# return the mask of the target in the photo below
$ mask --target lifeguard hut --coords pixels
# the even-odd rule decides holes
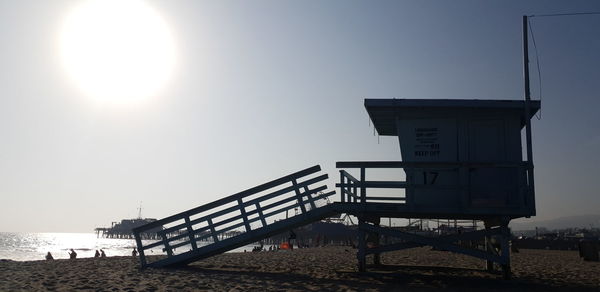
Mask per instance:
[[[529,117],[524,117],[524,101],[494,100],[450,100],[428,99],[365,99],[365,107],[379,135],[398,136],[402,161],[450,164],[448,168],[441,167],[435,170],[405,168],[407,183],[415,187],[408,189],[406,195],[413,209],[441,215],[465,217],[472,216],[507,216],[513,218],[535,215],[534,197],[527,183],[526,166],[522,158],[521,130]],[[535,101],[530,112],[532,116],[539,109],[540,101]],[[433,188],[419,188],[418,185],[429,185]]]
[[[378,134],[384,136],[398,136],[402,161],[356,162],[338,162],[336,167],[360,169],[357,179],[349,171],[340,170],[341,180],[338,185],[342,191],[342,202],[362,203],[362,211],[358,209],[352,213],[358,214],[362,241],[368,233],[385,234],[398,237],[406,243],[394,246],[370,248],[359,246],[359,265],[364,265],[366,254],[375,254],[376,263],[380,252],[427,245],[482,258],[488,260],[488,269],[493,269],[493,262],[500,263],[508,277],[510,270],[508,223],[511,219],[535,215],[535,196],[530,163],[523,161],[521,131],[528,121],[540,108],[540,101],[493,100],[406,99],[365,99],[365,107]],[[377,226],[381,217],[435,219],[464,219],[484,221],[486,230],[472,232],[437,238],[430,238]],[[406,177],[404,181],[375,181],[366,179],[367,170],[375,168],[403,168]],[[470,240],[484,236],[487,240],[485,251],[458,246],[452,243],[461,240]],[[369,196],[369,189],[404,189],[404,196]],[[495,248],[490,241],[491,236],[500,239],[500,249]],[[528,109],[524,110],[527,102]]]

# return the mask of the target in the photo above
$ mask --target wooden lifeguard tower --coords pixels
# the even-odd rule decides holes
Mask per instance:
[[[337,162],[335,167],[340,168],[340,201],[324,204],[336,191],[327,191],[327,185],[322,184],[328,177],[318,165],[290,174],[210,203],[138,227],[133,230],[136,240],[142,268],[180,266],[240,247],[312,222],[343,213],[359,218],[357,259],[359,271],[366,271],[366,255],[372,254],[376,265],[380,262],[380,254],[388,251],[427,246],[484,259],[491,271],[496,263],[501,265],[505,278],[510,277],[509,223],[511,219],[535,215],[535,199],[530,118],[540,109],[540,101],[530,101],[527,43],[527,17],[523,17],[525,100],[372,99],[365,99],[365,107],[378,133],[385,136],[398,136],[402,161],[363,161]],[[381,218],[457,219],[482,220],[486,229],[430,237],[380,226]],[[383,180],[367,179],[367,170],[372,177],[372,169],[402,169],[406,177]],[[146,258],[144,251],[161,246],[167,257]],[[459,241],[486,239],[483,248],[462,246]],[[400,238],[400,242],[384,245],[379,242],[380,235]],[[158,238],[150,240],[142,240],[145,232],[158,229]],[[521,131],[525,126],[526,161],[523,158]],[[494,237],[500,246],[491,242]]]
[[[440,249],[486,259],[488,269],[492,270],[494,262],[502,266],[505,277],[510,276],[509,223],[511,219],[535,215],[535,206],[531,164],[522,160],[521,129],[541,105],[538,100],[529,103],[529,115],[524,115],[524,101],[475,100],[365,99],[365,107],[379,134],[399,137],[402,161],[381,161],[337,162],[336,166],[340,169],[340,201],[325,204],[336,191],[327,191],[327,185],[314,186],[329,178],[327,174],[319,174],[320,166],[314,166],[221,199],[148,224],[134,229],[142,267],[159,267],[183,265],[251,243],[336,214],[349,214],[358,217],[358,250],[357,255],[359,272],[366,270],[366,256],[373,253],[375,264],[379,264],[379,255],[384,252],[422,246],[431,246]],[[462,219],[483,220],[486,229],[434,237],[430,237],[380,226],[380,218]],[[366,176],[368,171],[381,168],[402,169],[406,179],[376,180]],[[144,251],[161,246],[167,258],[156,258],[149,263]],[[484,248],[465,247],[457,242],[486,239]],[[400,243],[380,245],[380,235],[400,238]],[[158,229],[158,238],[142,241],[144,232]],[[492,236],[499,242],[500,249],[491,243]],[[236,230],[235,236],[221,236]],[[372,190],[379,189],[379,195]],[[398,195],[398,189],[405,191]]]
[[[533,169],[522,157],[521,130],[540,107],[539,101],[529,101],[529,115],[525,116],[525,101],[505,100],[394,99],[365,99],[365,107],[379,135],[398,136],[402,161],[354,162],[338,162],[336,166],[340,169],[340,186],[343,203],[349,202],[346,212],[358,215],[360,235],[358,257],[360,271],[365,269],[365,258],[367,254],[374,254],[375,263],[379,263],[379,253],[389,251],[428,245],[441,249],[482,258],[488,262],[488,269],[493,269],[493,261],[502,266],[506,277],[510,274],[509,223],[511,219],[535,215],[534,187],[531,178]],[[486,229],[440,237],[427,237],[378,226],[381,217],[402,218],[483,220]],[[367,179],[367,169],[400,168],[405,172],[405,180],[383,181]],[[402,240],[401,244],[382,246],[377,242],[372,242],[373,248],[366,248],[366,238],[369,233],[393,236]],[[484,250],[463,247],[453,242],[485,238],[486,245]],[[404,189],[404,195],[389,195],[369,196],[370,189]],[[491,236],[500,241],[500,250],[491,245]],[[355,175],[345,169],[359,169]]]

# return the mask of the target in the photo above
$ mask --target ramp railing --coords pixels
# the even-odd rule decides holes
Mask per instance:
[[[133,230],[138,248],[142,268],[154,265],[159,266],[175,264],[179,261],[190,262],[190,258],[197,258],[202,256],[203,248],[220,243],[219,250],[226,250],[230,246],[232,250],[240,245],[233,239],[237,237],[249,238],[245,234],[268,228],[270,224],[296,216],[300,216],[324,204],[327,197],[335,193],[335,191],[323,193],[327,189],[327,185],[312,186],[329,178],[327,174],[316,174],[322,169],[317,165],[204,205],[168,217],[137,228]],[[166,253],[166,257],[157,257],[155,261],[150,263],[146,251],[160,247]],[[158,232],[159,240],[142,240],[141,234],[157,228],[162,229]]]

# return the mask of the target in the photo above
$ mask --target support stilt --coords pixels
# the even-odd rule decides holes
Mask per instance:
[[[373,243],[374,247],[379,247],[380,245],[380,236],[379,232],[377,232],[373,234]],[[373,261],[374,265],[381,265],[380,253],[378,252],[377,252],[373,254]],[[379,227],[380,225],[380,218],[379,218],[374,222],[376,227]]]
[[[360,217],[358,221],[359,221],[358,236],[358,250],[357,254],[358,266],[358,271],[361,272],[365,272],[366,270],[366,233],[364,229],[362,227],[365,223],[364,218]]]
[[[502,234],[501,245],[501,256],[505,262],[502,266],[503,278],[508,281],[511,277],[510,260],[510,231],[508,227],[508,223],[502,225],[501,230]]]
[[[486,235],[485,238],[485,248],[486,252],[490,253],[494,253],[494,249],[492,243],[492,239],[490,235]],[[486,260],[486,269],[491,272],[492,271],[494,270],[494,265],[493,261],[489,260]],[[491,229],[490,225],[486,222],[484,222],[484,224],[486,231],[489,231]]]

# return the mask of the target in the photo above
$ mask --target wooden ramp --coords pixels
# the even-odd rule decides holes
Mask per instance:
[[[345,170],[340,170],[340,181],[336,186],[340,188],[340,201],[328,204],[329,199],[336,191],[328,191],[323,182],[328,178],[327,174],[320,174],[320,166],[314,166],[213,202],[151,223],[134,229],[142,268],[181,266],[243,246],[337,214],[348,214],[358,217],[357,237],[358,243],[357,258],[359,271],[366,271],[366,255],[373,255],[374,264],[380,264],[380,253],[422,246],[430,246],[439,249],[484,259],[488,270],[494,270],[494,263],[500,265],[506,278],[510,277],[509,219],[521,216],[522,208],[499,208],[482,210],[470,207],[468,200],[457,200],[458,205],[448,205],[443,202],[433,205],[420,206],[411,191],[417,189],[459,190],[458,194],[465,193],[465,185],[416,184],[409,181],[381,181],[367,180],[366,170],[374,168],[407,168],[411,170],[438,171],[448,168],[466,168],[491,167],[487,164],[473,164],[390,162],[337,162],[337,168],[353,168],[360,169],[358,179]],[[400,218],[436,218],[482,220],[486,229],[434,237],[423,236],[380,225],[381,217]],[[367,195],[371,189],[405,189],[405,195]],[[157,240],[142,240],[143,233],[160,228]],[[161,249],[160,254],[166,253],[166,257],[146,257],[150,249]],[[379,240],[382,235],[396,239],[393,243],[384,245]],[[484,246],[465,246],[464,242],[473,240],[484,242]],[[522,164],[494,166],[522,168]],[[493,237],[498,244],[494,246]]]
[[[336,213],[334,204],[326,205],[326,199],[336,191],[327,191],[327,185],[313,186],[321,183],[328,178],[328,174],[320,174],[321,167],[317,165],[230,196],[151,223],[134,229],[135,236],[142,268],[176,266],[183,265],[240,247],[312,222],[320,220]],[[157,240],[142,240],[141,234],[156,228],[162,228]],[[148,257],[147,250],[160,247],[167,254],[166,258]]]

